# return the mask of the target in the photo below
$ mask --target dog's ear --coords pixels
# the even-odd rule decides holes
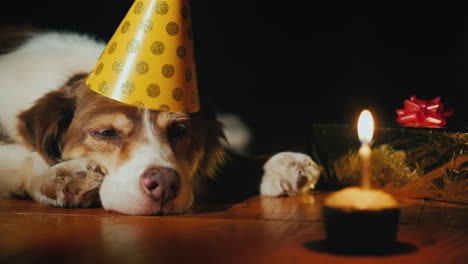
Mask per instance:
[[[225,140],[225,136],[222,127],[221,123],[217,121],[214,121],[214,126],[211,126],[211,132],[207,134],[208,140],[205,140],[205,153],[200,165],[200,169],[203,174],[210,178],[214,177],[219,166],[223,164],[225,160],[225,152],[223,146],[222,148],[221,140]]]
[[[204,122],[203,127],[204,132],[203,134],[205,138],[204,143],[204,154],[199,166],[198,173],[199,175],[210,178],[214,178],[217,171],[218,167],[224,163],[226,154],[221,142],[226,140],[222,125],[216,118],[214,105],[208,100],[202,102],[202,108],[200,113],[203,117]]]
[[[66,84],[59,89],[48,93],[34,103],[32,107],[22,112],[18,116],[18,124],[17,129],[25,144],[33,150],[37,152],[51,165],[61,162],[62,136],[64,134],[71,122],[75,111],[75,101],[74,90],[78,84],[78,81],[84,79],[87,74],[77,74],[68,80]]]

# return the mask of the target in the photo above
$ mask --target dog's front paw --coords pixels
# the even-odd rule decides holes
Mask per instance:
[[[77,159],[60,163],[50,168],[42,178],[42,183],[39,190],[35,193],[34,198],[40,202],[50,205],[60,207],[89,207],[97,205],[100,201],[99,196],[99,189],[104,177],[107,173],[106,169],[94,162],[87,159]]]
[[[302,153],[286,152],[281,152],[270,158],[264,165],[264,173],[260,188],[261,195],[278,196],[286,195],[289,196],[297,196],[302,194],[315,187],[321,173],[322,168],[315,163],[310,157]]]

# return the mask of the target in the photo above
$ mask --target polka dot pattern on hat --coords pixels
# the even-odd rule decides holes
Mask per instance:
[[[199,101],[195,67],[193,44],[193,37],[188,0],[136,0],[109,42],[94,68],[90,73],[87,83],[90,88],[100,94],[121,102],[138,107],[145,107],[156,110],[182,112],[199,112]]]

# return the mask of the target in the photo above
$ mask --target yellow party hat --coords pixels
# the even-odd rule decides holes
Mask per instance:
[[[128,104],[157,110],[179,112],[196,112],[200,110],[194,58],[194,51],[188,0],[136,0],[108,44],[85,83],[94,91],[109,98]]]

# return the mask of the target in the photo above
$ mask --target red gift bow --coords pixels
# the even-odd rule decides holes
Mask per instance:
[[[404,99],[404,108],[395,110],[398,116],[396,119],[397,122],[408,126],[423,127],[443,127],[446,123],[445,117],[452,116],[455,110],[451,109],[444,111],[444,105],[440,101],[440,97],[437,97],[429,101],[419,99],[415,96],[411,96],[410,100]]]

